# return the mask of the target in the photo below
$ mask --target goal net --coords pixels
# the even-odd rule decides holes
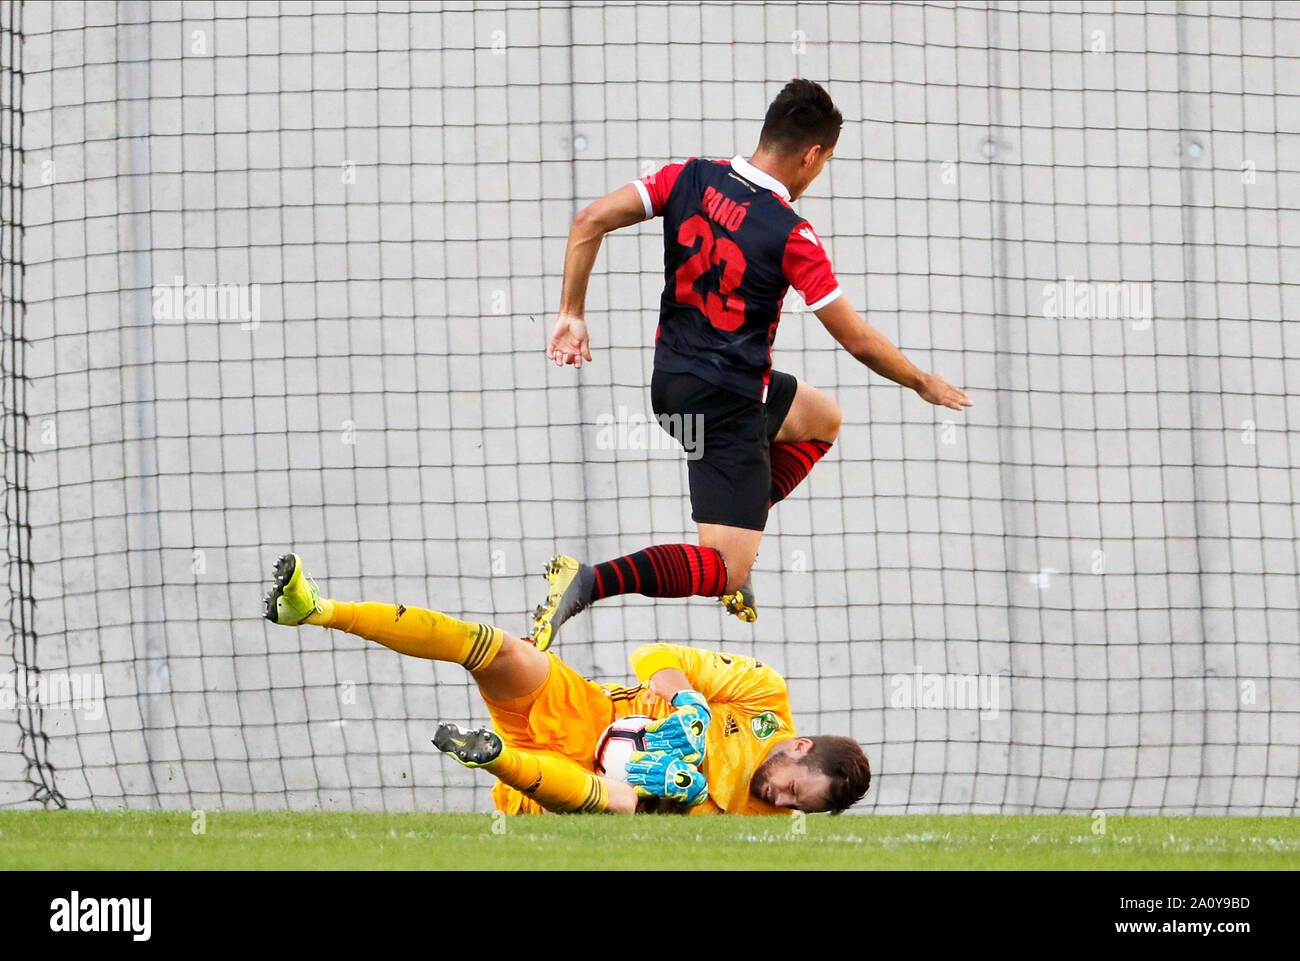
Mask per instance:
[[[633,647],[658,639],[754,654],[786,675],[800,732],[851,734],[864,744],[877,776],[860,812],[1296,814],[1300,769],[1300,633],[1296,498],[1300,490],[1300,19],[1288,3],[670,3],[29,3],[1,2],[5,547],[7,643],[0,645],[0,806],[485,810],[489,779],[446,762],[427,742],[436,720],[485,722],[487,713],[461,668],[406,658],[347,634],[267,625],[261,603],[276,555],[294,548],[329,596],[427,606],[524,634],[553,552],[598,561],[657,543],[693,540],[682,455],[648,420],[652,345],[662,280],[662,225],[654,220],[607,237],[587,299],[594,361],[578,372],[545,361],[571,216],[587,202],[673,159],[750,155],[769,100],[796,75],[823,82],[846,118],[834,159],[796,208],[819,229],[849,300],[916,362],[968,390],[976,406],[963,414],[932,407],[851,359],[790,295],[773,362],[834,395],[845,415],[833,450],[772,516],[754,575],[761,619],[745,626],[709,600],[606,600],[565,627],[556,652],[594,680],[626,682]]]

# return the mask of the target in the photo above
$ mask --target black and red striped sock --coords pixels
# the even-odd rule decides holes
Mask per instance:
[[[652,597],[682,597],[696,595],[716,598],[724,594],[727,581],[727,571],[723,556],[716,549],[685,544],[651,546],[638,552],[595,565],[596,576],[591,601],[620,594],[637,593]]]
[[[770,447],[770,459],[772,479],[770,501],[773,505],[785,498],[807,475],[820,458],[830,449],[833,443],[819,440],[772,443]]]

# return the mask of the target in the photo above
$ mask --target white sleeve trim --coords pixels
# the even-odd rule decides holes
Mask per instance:
[[[842,290],[838,285],[835,289],[822,298],[815,302],[807,305],[810,311],[815,312],[821,309],[841,296]]]
[[[654,215],[651,199],[645,184],[639,179],[632,181],[639,194],[643,203],[646,219],[652,218]]]

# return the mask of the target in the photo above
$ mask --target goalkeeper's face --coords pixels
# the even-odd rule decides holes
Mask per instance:
[[[750,793],[772,805],[812,813],[830,810],[829,798],[832,786],[831,776],[804,762],[805,755],[811,750],[812,742],[807,738],[795,738],[776,745],[751,778]]]

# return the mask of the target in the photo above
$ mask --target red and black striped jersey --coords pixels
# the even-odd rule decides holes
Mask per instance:
[[[692,158],[683,163],[672,163],[634,182],[648,216],[664,216],[665,277],[656,342],[655,367],[662,371],[692,374],[736,393],[765,401],[771,366],[771,350],[785,293],[793,285],[812,310],[819,310],[841,294],[827,254],[811,225],[790,207],[788,190],[778,181],[738,156],[727,162]]]

